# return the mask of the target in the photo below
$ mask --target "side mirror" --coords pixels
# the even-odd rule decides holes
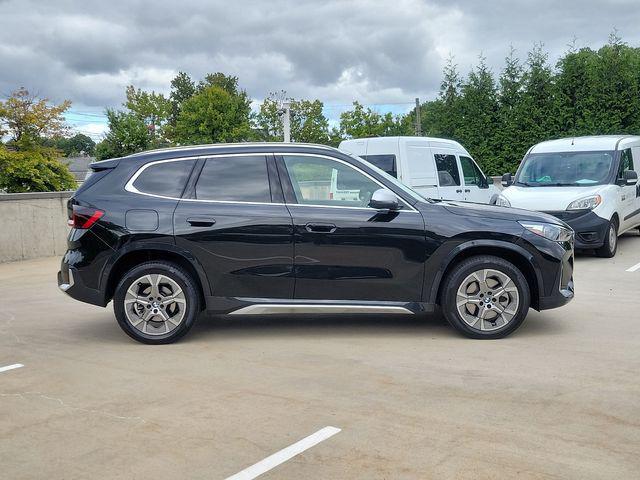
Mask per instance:
[[[511,173],[507,173],[503,175],[502,178],[501,184],[505,187],[512,185],[513,181],[512,182],[512,177]]]
[[[375,209],[380,210],[394,211],[399,209],[399,203],[398,199],[394,193],[387,189],[377,189],[373,194],[369,203],[369,206]]]
[[[636,185],[638,182],[638,175],[636,171],[630,170],[626,170],[623,174],[624,185]]]

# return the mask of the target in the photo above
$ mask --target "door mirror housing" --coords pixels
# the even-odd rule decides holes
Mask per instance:
[[[399,209],[399,201],[396,195],[391,191],[383,188],[377,190],[373,193],[369,203],[369,207],[379,210],[394,211]]]
[[[638,182],[638,175],[636,171],[630,170],[628,170],[623,172],[623,182],[621,182],[625,185],[636,185]]]
[[[502,180],[501,183],[504,187],[508,187],[513,184],[512,176],[511,173],[506,173],[502,176]]]

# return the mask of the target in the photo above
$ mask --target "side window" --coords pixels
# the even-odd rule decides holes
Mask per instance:
[[[151,165],[143,170],[133,183],[133,187],[140,192],[155,195],[174,198],[180,198],[191,171],[195,163],[195,160],[179,160],[175,161],[163,162]]]
[[[455,155],[449,154],[435,154],[436,167],[438,171],[439,184],[441,187],[452,186],[460,186],[460,178]]]
[[[619,172],[618,173],[618,179],[623,178],[624,172],[630,170],[634,170],[633,158],[631,149],[629,148],[621,152]]]
[[[256,202],[263,203],[271,202],[270,188],[265,156],[231,156],[208,158],[205,163],[195,186],[195,199],[223,201]]]
[[[482,177],[477,167],[474,163],[471,158],[464,156],[459,157],[462,169],[465,185],[481,185],[482,181],[481,182]]]
[[[367,207],[373,192],[383,187],[358,170],[340,162],[322,157],[285,155],[284,160],[297,200],[300,204],[359,207]]]
[[[367,161],[394,177],[397,178],[396,156],[392,154],[387,154],[383,155],[361,155],[360,157]]]

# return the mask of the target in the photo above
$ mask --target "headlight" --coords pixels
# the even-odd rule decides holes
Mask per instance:
[[[576,200],[572,202],[568,205],[567,210],[592,210],[599,205],[602,201],[601,195],[595,195]]]
[[[496,199],[495,205],[500,206],[506,207],[510,207],[511,205],[509,201],[506,197],[499,193]]]
[[[548,223],[524,222],[521,221],[520,224],[529,231],[535,234],[556,242],[563,242],[570,241],[573,237],[573,230],[557,225]]]

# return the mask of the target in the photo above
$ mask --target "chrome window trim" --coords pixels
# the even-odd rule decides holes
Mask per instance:
[[[320,157],[335,161],[346,165],[368,177],[382,188],[389,189],[376,179],[367,173],[345,161],[328,155],[309,153],[261,152],[252,152],[248,153],[224,153],[216,154],[179,157],[154,161],[145,164],[138,169],[128,181],[125,185],[124,189],[129,192],[140,195],[171,200],[194,202],[248,205],[256,205],[299,206],[317,208],[335,208],[357,210],[377,211],[369,207],[354,207],[348,206],[289,203],[267,202],[257,202],[222,200],[191,199],[159,195],[140,191],[133,185],[139,176],[148,168],[154,165],[178,161],[200,160],[215,157],[223,157],[238,156],[242,157],[251,156],[283,156],[288,155]],[[416,213],[420,213],[406,202],[403,198],[396,195],[406,208],[398,210],[399,213],[405,212]]]

